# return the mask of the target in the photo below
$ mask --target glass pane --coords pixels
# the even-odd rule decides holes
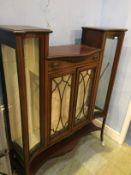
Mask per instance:
[[[27,98],[28,110],[28,114],[29,140],[29,148],[31,149],[39,143],[40,143],[40,121],[39,96],[39,39],[37,38],[29,38],[24,40],[24,51],[25,65],[26,83]]]
[[[10,162],[9,157],[5,156],[7,157],[4,157],[0,158],[0,175],[9,175],[13,174],[11,172]],[[2,173],[3,173],[4,174],[2,174]]]
[[[5,149],[7,149],[7,142],[5,130],[4,116],[4,109],[3,111],[4,107],[3,108],[1,104],[0,109],[0,152]]]
[[[94,71],[90,69],[82,72],[80,72],[79,79],[79,85],[78,90],[77,103],[76,107],[75,122],[77,122],[82,119],[86,119],[87,117],[89,107],[89,103],[91,92],[91,88],[93,77]]]
[[[21,116],[20,101],[18,83],[17,67],[16,62],[16,54],[15,49],[12,48],[5,45],[2,45],[3,65],[5,78],[6,87],[8,102],[9,120],[10,121],[11,135],[12,141],[16,143],[20,146],[23,147],[22,140],[22,135],[21,120]]]
[[[52,81],[52,91],[51,108],[51,135],[55,134],[60,131],[66,129],[68,126],[69,112],[70,102],[71,90],[71,86],[72,76],[69,74],[61,77],[55,78]]]
[[[96,105],[95,112],[102,111],[104,108],[106,97],[108,89],[111,73],[113,64],[116,51],[117,44],[118,40],[117,38],[113,39],[107,39],[106,42],[104,54],[102,66],[100,77],[98,89],[97,94],[96,101]]]

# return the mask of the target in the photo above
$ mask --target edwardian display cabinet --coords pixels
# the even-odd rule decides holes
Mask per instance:
[[[98,112],[101,112],[101,108],[105,112],[103,105],[108,106],[109,101],[109,97],[101,100],[101,94],[100,89],[104,88],[104,95],[108,94],[110,96],[113,85],[109,81],[114,81],[114,76],[117,65],[116,63],[110,78],[108,74],[108,85],[106,86],[101,82],[101,78],[104,74],[108,67],[107,63],[103,63],[102,70],[101,69],[103,58],[103,52],[100,50],[104,48],[104,46],[107,34],[108,33],[107,45],[113,44],[114,51],[118,43],[116,51],[117,53],[116,61],[117,63],[120,51],[124,35],[124,30],[120,31],[116,31],[118,39],[116,38],[114,43],[111,38],[110,33],[101,30],[101,35],[94,30],[89,32],[87,28],[83,28],[82,43],[83,44],[77,45],[55,46],[49,47],[49,35],[52,31],[33,27],[21,26],[0,26],[0,59],[2,75],[5,110],[8,132],[10,155],[12,167],[17,169],[18,174],[33,175],[44,162],[53,157],[58,156],[72,150],[80,138],[87,133],[98,130],[103,131],[103,127],[97,127],[93,122],[94,118],[96,118]],[[110,66],[114,65],[113,60]],[[102,101],[108,99],[106,103]],[[105,90],[107,88],[111,90]],[[94,116],[94,110],[96,111]]]

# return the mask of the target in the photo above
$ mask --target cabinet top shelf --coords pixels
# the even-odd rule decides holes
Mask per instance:
[[[65,45],[61,46],[53,46],[49,47],[49,54],[48,59],[54,58],[73,57],[87,56],[101,51],[101,49],[93,48],[86,45]]]
[[[38,27],[30,26],[15,25],[0,25],[0,30],[3,30],[14,33],[29,33],[27,32],[40,33],[38,32],[42,33],[40,32],[45,33],[51,33],[52,31],[48,29],[43,29]]]
[[[127,31],[127,29],[123,28],[113,28],[107,27],[109,28],[105,27],[88,27],[85,26],[81,28],[83,29],[87,29],[91,30],[89,29],[93,30],[97,30],[106,32],[109,31],[107,32],[111,31],[109,32],[116,31]]]

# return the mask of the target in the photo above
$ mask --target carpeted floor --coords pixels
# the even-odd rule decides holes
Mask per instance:
[[[95,132],[95,133],[82,138],[79,143],[73,151],[65,155],[51,160],[44,164],[38,172],[37,175],[131,175],[131,147],[125,144],[123,145],[119,145],[109,138],[105,136],[105,146],[102,146],[100,141],[98,137],[99,132]]]

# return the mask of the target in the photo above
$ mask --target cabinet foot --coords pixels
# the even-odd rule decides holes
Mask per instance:
[[[105,142],[103,140],[101,143],[102,146],[105,146]]]

